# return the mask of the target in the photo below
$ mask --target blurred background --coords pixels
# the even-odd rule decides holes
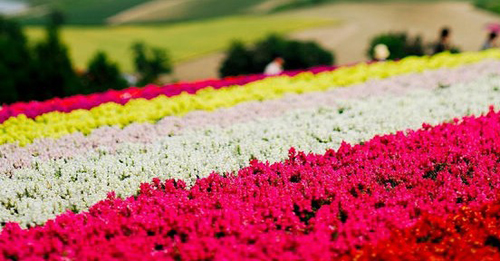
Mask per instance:
[[[372,60],[400,59],[407,56],[432,54],[438,51],[463,52],[498,47],[496,34],[500,29],[500,0],[459,0],[453,1],[423,0],[220,0],[0,0],[0,103],[11,103],[17,101],[37,100],[123,88],[130,86],[143,86],[148,83],[161,84],[237,75],[262,73],[273,63],[282,70],[302,69],[322,65],[346,64]]]

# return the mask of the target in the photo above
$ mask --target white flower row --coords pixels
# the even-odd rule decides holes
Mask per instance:
[[[361,84],[344,88],[337,88],[329,92],[319,93],[310,93],[306,95],[289,94],[280,99],[257,102],[245,102],[229,108],[222,108],[213,112],[203,111],[193,111],[181,117],[166,117],[155,124],[143,123],[135,123],[123,128],[106,126],[97,129],[87,136],[77,132],[65,136],[58,139],[48,138],[41,138],[25,147],[21,147],[15,144],[6,144],[0,145],[0,175],[4,173],[9,175],[16,169],[30,167],[35,160],[47,160],[59,158],[71,158],[76,155],[83,154],[101,146],[114,149],[122,142],[145,143],[152,143],[165,136],[177,135],[187,130],[202,129],[210,125],[225,127],[230,126],[236,123],[252,121],[258,118],[266,118],[277,117],[290,110],[297,109],[313,108],[321,104],[332,106],[338,99],[349,99],[380,95],[391,93],[401,94],[417,88],[426,88],[430,89],[445,85],[470,81],[492,73],[500,74],[500,61],[487,60],[478,63],[466,65],[454,68],[444,68],[417,73],[403,75],[382,79],[373,79]]]
[[[336,105],[331,106],[320,105],[314,108],[294,110],[275,118],[262,119],[234,125],[227,128],[214,127],[186,132],[176,136],[160,138],[153,143],[124,143],[117,147],[115,153],[110,153],[110,149],[103,147],[69,159],[65,158],[56,160],[38,160],[33,163],[33,167],[14,171],[11,176],[5,175],[0,176],[0,221],[15,221],[23,225],[40,224],[67,210],[82,211],[106,197],[108,192],[115,191],[118,196],[126,197],[137,193],[140,183],[149,182],[153,177],[182,179],[191,185],[199,178],[208,176],[213,170],[220,173],[236,170],[247,165],[249,160],[253,158],[275,162],[286,158],[289,148],[293,146],[299,150],[321,153],[330,148],[337,148],[342,141],[356,143],[369,139],[377,134],[389,133],[410,128],[419,128],[423,122],[434,124],[456,117],[486,112],[489,105],[500,106],[500,76],[491,75],[466,84],[457,84],[430,90],[417,90],[401,96],[387,95],[356,100],[339,100]],[[321,98],[322,94],[301,96],[308,99]]]

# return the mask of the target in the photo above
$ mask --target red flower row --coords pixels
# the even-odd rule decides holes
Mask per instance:
[[[479,210],[466,207],[461,208],[458,213],[445,217],[423,214],[421,218],[416,225],[408,229],[396,230],[391,234],[391,238],[382,241],[375,245],[366,245],[362,250],[354,251],[351,255],[345,256],[345,260],[468,260],[500,260],[500,200],[482,206]]]
[[[103,103],[112,102],[123,104],[127,103],[129,100],[139,98],[151,99],[160,95],[164,95],[170,97],[178,95],[183,92],[194,93],[203,88],[210,87],[217,89],[229,86],[238,86],[263,79],[270,76],[260,75],[250,75],[246,76],[229,77],[222,79],[212,79],[196,82],[171,84],[162,87],[154,85],[149,85],[142,88],[132,87],[122,90],[111,90],[101,93],[96,93],[88,95],[79,95],[63,98],[56,98],[44,101],[19,102],[9,105],[5,105],[0,108],[0,124],[9,118],[22,114],[24,114],[29,118],[34,118],[39,115],[52,111],[67,112],[78,109],[90,109]],[[336,69],[336,67],[317,67],[310,70],[313,73],[317,73]],[[289,71],[282,74],[292,76],[297,74],[303,71]]]
[[[353,250],[390,238],[392,231],[404,231],[402,235],[408,237],[410,232],[404,230],[415,225],[422,227],[427,223],[418,220],[458,214],[464,205],[474,208],[498,199],[500,184],[500,114],[491,110],[487,115],[476,118],[470,117],[433,127],[426,125],[420,130],[375,137],[364,144],[353,146],[344,143],[338,151],[329,150],[323,155],[297,153],[291,148],[289,159],[281,163],[269,164],[252,161],[250,166],[239,171],[237,176],[229,174],[222,176],[215,174],[198,181],[194,187],[187,189],[182,181],[169,180],[165,182],[155,179],[152,184],[142,184],[139,195],[125,199],[117,199],[112,192],[108,199],[96,204],[87,212],[79,214],[70,213],[64,214],[40,227],[23,230],[16,224],[7,224],[0,235],[0,257],[15,259],[41,258],[98,259],[152,259],[161,258],[184,259],[238,259],[245,258],[268,259],[329,259],[357,255]],[[437,232],[430,227],[414,232],[418,240],[433,240]],[[495,236],[493,229],[475,236],[481,245],[486,234]],[[452,237],[456,241],[467,240],[450,246],[470,244],[465,237]],[[488,248],[483,253],[488,256],[497,253]],[[488,219],[485,224],[495,228],[493,221]],[[481,228],[479,223],[468,226]],[[447,252],[446,245],[439,245]]]

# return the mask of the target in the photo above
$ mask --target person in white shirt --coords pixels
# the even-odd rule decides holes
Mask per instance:
[[[284,61],[281,57],[277,57],[270,63],[266,66],[264,73],[266,75],[277,75],[283,72],[283,69]]]
[[[390,52],[388,48],[385,44],[377,44],[374,49],[374,57],[376,61],[385,61],[390,56]]]

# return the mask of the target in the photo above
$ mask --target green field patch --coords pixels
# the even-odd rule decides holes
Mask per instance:
[[[85,68],[88,62],[99,49],[106,52],[112,60],[117,61],[123,71],[133,71],[132,61],[131,44],[137,41],[142,41],[150,45],[167,49],[175,63],[195,58],[227,48],[232,40],[237,39],[248,42],[253,41],[270,33],[285,33],[313,27],[329,25],[337,22],[330,19],[309,18],[297,17],[289,15],[274,15],[272,16],[238,16],[209,20],[189,22],[170,25],[135,25],[113,26],[92,26],[88,27],[70,26],[63,28],[62,33],[63,41],[68,45],[72,59],[77,68]],[[40,40],[44,35],[44,29],[40,27],[27,27],[27,33],[30,41]]]
[[[105,23],[107,18],[118,13],[148,1],[142,0],[31,0],[27,2],[33,5],[32,11],[21,20],[27,24],[44,24],[46,21],[45,14],[53,9],[61,11],[64,15],[68,24],[90,25],[101,24]]]

